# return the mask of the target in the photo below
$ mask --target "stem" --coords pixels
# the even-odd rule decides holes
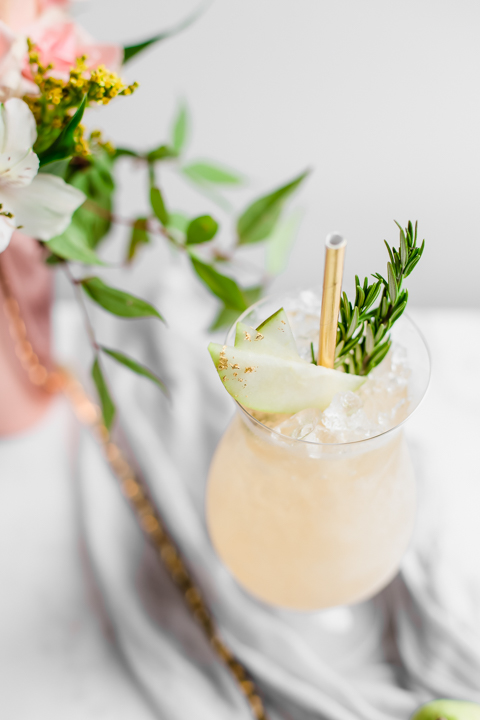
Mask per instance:
[[[87,308],[84,297],[83,297],[79,282],[74,277],[66,261],[62,266],[67,277],[73,288],[76,300],[81,309],[84,320],[84,322],[88,337],[93,350],[97,357],[100,347],[96,339],[92,323],[89,317]]]
[[[99,205],[90,199],[86,199],[82,206],[87,210],[115,224],[122,225],[133,228],[136,221],[112,213]],[[151,217],[147,219],[147,230],[150,234],[164,237],[179,250],[186,251],[186,246],[180,242],[169,233],[168,229],[161,225],[152,224],[156,219]],[[261,270],[252,263],[239,261],[233,253],[228,253],[212,248],[214,259],[229,262],[236,262],[238,267],[242,267],[248,271],[261,272]],[[261,284],[267,284],[272,280],[268,276],[262,279]]]

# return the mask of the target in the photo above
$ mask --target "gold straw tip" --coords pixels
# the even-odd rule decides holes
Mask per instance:
[[[338,232],[333,232],[328,235],[325,242],[326,247],[332,249],[337,250],[342,248],[346,246],[347,242],[346,238]]]

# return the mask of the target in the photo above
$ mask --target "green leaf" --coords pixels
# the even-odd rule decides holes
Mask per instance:
[[[147,228],[147,218],[138,218],[133,225],[130,240],[127,256],[127,261],[131,262],[135,256],[139,246],[147,244],[150,242],[150,237]]]
[[[375,367],[379,365],[381,361],[385,358],[389,350],[392,342],[388,339],[385,343],[377,347],[374,351],[368,363],[368,373]]]
[[[223,301],[226,307],[242,312],[247,308],[246,298],[237,284],[233,279],[218,272],[215,268],[196,257],[190,252],[190,257],[194,271],[202,282],[210,289],[213,294]]]
[[[212,323],[209,329],[211,332],[232,326],[234,322],[238,319],[239,311],[225,306],[223,306]],[[243,289],[243,294],[249,307],[260,299],[263,291],[263,286],[255,286],[253,287]]]
[[[97,246],[110,230],[111,224],[111,215],[115,185],[112,173],[113,169],[113,162],[110,156],[103,152],[91,157],[86,167],[79,168],[69,165],[66,180],[72,185],[83,192],[88,200],[74,213],[71,224],[65,232],[66,236],[72,234],[83,237],[83,244],[93,249]]]
[[[126,157],[134,157],[136,158],[141,157],[137,152],[131,149],[127,148],[117,147],[112,158],[116,160],[120,157],[128,156]]]
[[[166,209],[163,197],[160,189],[156,187],[152,187],[150,190],[150,202],[154,213],[163,226],[167,226],[169,221],[169,215]]]
[[[371,324],[367,322],[365,329],[365,348],[367,355],[370,355],[373,351],[375,345],[373,332]]]
[[[166,145],[162,145],[157,148],[149,152],[146,156],[147,162],[154,162],[177,157],[177,152],[172,148]]]
[[[177,230],[182,233],[186,234],[188,226],[190,222],[188,217],[182,213],[178,212],[169,212],[169,219],[168,228]]]
[[[415,245],[414,240],[414,235],[412,222],[409,219],[407,227],[407,233],[408,235],[411,240],[411,244],[414,246]],[[416,231],[415,234],[416,236]]]
[[[378,282],[370,286],[366,297],[364,303],[364,309],[365,311],[369,309],[377,299],[380,292],[382,286],[382,282],[378,280]]]
[[[405,278],[409,276],[419,261],[421,257],[421,255],[417,255],[417,256],[411,258],[408,262],[406,268],[405,266],[404,275]]]
[[[402,268],[405,268],[408,258],[408,252],[407,245],[404,232],[401,229],[400,234],[400,255]]]
[[[141,299],[123,291],[111,287],[107,285],[98,277],[92,277],[81,280],[81,285],[88,296],[105,310],[117,316],[127,318],[150,317],[156,317],[163,320],[162,316],[158,312],[152,305]]]
[[[95,252],[86,243],[84,235],[78,228],[70,226],[64,233],[44,243],[49,250],[54,254],[64,259],[82,263],[89,265],[105,265]]]
[[[181,169],[182,173],[194,181],[200,183],[204,182],[223,185],[237,185],[243,182],[241,176],[214,164],[205,162],[196,162],[183,166]]]
[[[65,179],[67,172],[71,159],[66,157],[65,159],[52,162],[45,166],[39,168],[39,172],[57,176]]]
[[[263,291],[263,285],[255,286],[243,289],[243,294],[247,302],[247,306],[249,307],[259,300],[262,295]]]
[[[123,353],[101,346],[101,350],[109,356],[138,375],[148,378],[160,387],[161,391],[166,391],[165,385],[160,378],[145,366],[139,363]]]
[[[351,305],[349,301],[345,291],[343,293],[343,300],[342,307],[344,311],[345,321],[348,327],[350,325],[351,319]]]
[[[380,313],[381,317],[385,317],[387,313],[388,309],[388,304],[386,296],[384,294],[380,307]]]
[[[278,220],[284,204],[287,199],[299,186],[308,174],[308,170],[290,182],[271,193],[258,199],[247,208],[239,218],[237,224],[238,240],[239,244],[247,244],[259,242],[267,238],[272,232]]]
[[[357,328],[358,327],[359,317],[359,312],[358,307],[355,307],[353,311],[352,317],[347,332],[345,339],[345,340],[349,340]]]
[[[384,242],[387,248],[391,264],[393,265],[391,266],[395,266],[395,263],[393,254],[391,249],[390,246],[386,240],[384,240]]]
[[[232,207],[228,200],[219,193],[216,185],[204,181],[199,178],[190,177],[188,174],[184,174],[185,179],[194,183],[195,189],[214,203],[226,212],[231,213],[232,211]]]
[[[81,121],[86,105],[87,97],[85,94],[77,110],[67,125],[53,143],[45,150],[39,154],[40,167],[53,162],[62,160],[73,155],[75,150],[74,133]]]
[[[371,355],[370,359],[375,359],[378,355],[382,355],[382,359],[385,356],[386,352],[384,354],[385,348],[389,348],[391,343],[389,339],[388,338],[385,342],[375,347]]]
[[[394,311],[391,316],[389,320],[390,325],[394,325],[392,324],[397,321],[404,311],[408,302],[405,301],[399,305]]]
[[[45,260],[45,264],[46,264],[50,266],[56,266],[65,262],[63,258],[61,258],[57,255],[51,254]]]
[[[188,115],[186,106],[182,104],[175,119],[172,131],[172,146],[177,155],[180,154],[186,142],[188,129]]]
[[[134,57],[141,52],[150,46],[168,37],[168,35],[164,34],[158,34],[146,40],[134,45],[124,46],[124,53],[123,64],[125,64]]]
[[[200,8],[178,24],[169,29],[168,29],[134,45],[131,45],[124,47],[124,56],[123,63],[125,64],[138,54],[150,46],[169,38],[175,36],[195,22],[195,20],[203,14],[205,7],[201,6]]]
[[[186,243],[189,245],[202,243],[210,241],[216,234],[218,230],[218,223],[209,215],[203,215],[194,219],[189,223],[186,234]]]
[[[347,353],[355,347],[356,347],[360,340],[362,336],[362,334],[360,333],[358,334],[352,338],[344,345],[342,354],[346,354]]]
[[[374,341],[376,346],[384,336],[387,330],[387,326],[386,325],[382,323],[378,329],[375,335]]]
[[[356,293],[354,305],[359,306],[357,307],[362,308],[364,304],[365,300],[365,294],[359,281],[358,276],[356,279]]]
[[[266,262],[266,269],[269,274],[274,275],[278,275],[286,268],[291,249],[299,229],[303,214],[299,209],[292,213],[286,218],[278,223],[273,232],[267,239]]]
[[[93,364],[91,373],[98,393],[101,405],[104,424],[109,431],[114,419],[116,410],[104,378],[98,359],[97,357]]]
[[[388,287],[390,298],[392,303],[395,304],[398,294],[398,288],[397,284],[392,265],[391,263],[387,263],[388,277]]]
[[[226,328],[231,327],[237,319],[239,315],[238,311],[225,306],[223,306],[208,329],[212,332]]]
[[[335,353],[335,358],[338,358],[342,353],[344,347],[345,341],[342,339],[341,341],[337,343]]]

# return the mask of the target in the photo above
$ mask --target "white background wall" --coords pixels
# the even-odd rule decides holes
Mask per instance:
[[[128,66],[126,77],[140,81],[139,92],[102,110],[92,123],[103,127],[116,143],[149,147],[165,138],[178,101],[185,97],[191,109],[194,125],[189,150],[189,157],[210,157],[242,171],[252,180],[249,189],[230,194],[238,208],[255,194],[274,187],[309,166],[315,170],[295,202],[306,211],[287,271],[276,282],[277,289],[319,283],[323,259],[323,240],[328,231],[341,230],[349,240],[346,276],[385,270],[386,259],[382,238],[397,240],[393,220],[419,219],[420,234],[429,241],[425,256],[409,282],[412,300],[417,305],[479,305],[480,243],[480,41],[480,3],[476,0],[258,0],[216,0],[200,20],[179,36],[155,47]],[[197,5],[193,0],[92,0],[78,7],[78,19],[99,39],[126,43],[141,39],[180,20]],[[144,192],[142,173],[124,169],[121,174],[123,211],[142,212]],[[173,179],[165,188],[170,205],[200,212],[214,208]]]

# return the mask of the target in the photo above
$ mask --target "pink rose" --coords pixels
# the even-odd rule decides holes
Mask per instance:
[[[76,58],[83,55],[87,57],[86,65],[90,70],[102,65],[115,72],[119,70],[123,59],[123,50],[119,45],[96,43],[88,33],[57,9],[52,8],[44,13],[39,19],[23,31],[36,44],[42,64],[46,65],[53,64],[52,75],[64,79],[68,79],[70,70],[75,64]],[[27,77],[30,69],[26,70]]]
[[[67,7],[68,3],[69,5],[69,0],[39,0],[39,4],[40,8],[42,11],[52,6]]]
[[[0,0],[0,20],[2,21],[12,29],[16,31],[21,30],[23,27],[32,23],[48,8],[53,6],[66,8],[69,0]]]
[[[0,0],[0,19],[13,30],[18,31],[23,26],[32,22],[36,19],[40,12],[38,4],[38,0]]]
[[[91,69],[104,65],[114,72],[119,70],[123,59],[123,52],[119,45],[96,43],[88,33],[69,18],[65,11],[70,0],[0,0],[0,88],[0,96],[7,97],[32,92],[31,73],[26,54],[25,37],[31,38],[37,46],[42,64],[53,64],[52,75],[68,80],[70,69],[74,66],[76,58],[83,55],[87,56],[87,67]],[[23,62],[24,83],[19,90],[18,67],[20,55]]]
[[[11,97],[21,97],[26,94],[36,93],[38,89],[32,82],[22,75],[22,69],[27,51],[27,43],[24,37],[17,35],[0,20],[0,102],[3,102]]]

